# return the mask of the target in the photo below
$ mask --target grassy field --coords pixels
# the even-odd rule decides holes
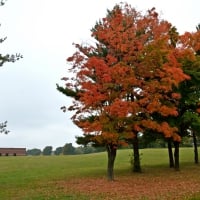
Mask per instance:
[[[170,199],[181,199],[200,200],[200,166],[193,164],[193,148],[181,148],[180,153],[180,158],[181,168],[180,172],[176,172],[168,167],[168,162],[167,149],[145,149],[141,150],[141,162],[143,173],[137,174],[131,172],[130,157],[132,150],[118,150],[115,166],[115,177],[116,181],[112,182],[108,182],[106,178],[106,171],[107,157],[105,152],[95,154],[68,156],[38,156],[10,157],[0,157],[0,200],[44,200],[65,199],[74,200],[78,199],[82,200],[121,199],[159,200]]]

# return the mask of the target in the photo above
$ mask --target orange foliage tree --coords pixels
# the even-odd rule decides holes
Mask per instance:
[[[196,28],[196,32],[190,32],[192,33],[187,32],[183,34],[180,38],[182,46],[186,51],[180,58],[182,63],[183,69],[186,74],[190,75],[190,80],[187,80],[182,83],[179,88],[182,97],[179,103],[179,117],[175,119],[179,122],[179,127],[181,136],[185,136],[192,135],[193,140],[194,152],[194,159],[195,163],[199,163],[198,162],[197,136],[200,130],[200,93],[200,24]],[[188,130],[191,130],[189,135]]]
[[[91,31],[95,41],[95,45],[83,45],[75,44],[77,51],[70,57],[67,60],[71,65],[70,71],[73,76],[62,78],[66,83],[66,87],[61,87],[57,84],[57,89],[67,95],[74,99],[73,104],[67,109],[75,112],[72,119],[75,124],[82,129],[85,135],[90,135],[89,141],[101,145],[105,145],[108,153],[108,179],[112,181],[114,177],[113,171],[117,148],[118,146],[127,144],[131,141],[134,151],[134,171],[140,171],[138,142],[137,136],[139,132],[143,132],[147,129],[151,129],[162,134],[167,138],[171,138],[175,141],[179,142],[180,138],[176,127],[172,127],[167,121],[158,121],[156,116],[165,117],[178,115],[177,105],[180,95],[173,91],[174,87],[178,87],[179,83],[190,78],[182,72],[178,57],[183,51],[173,45],[172,38],[170,34],[173,27],[169,22],[159,19],[158,15],[154,8],[147,11],[144,15],[125,3],[116,5],[111,11],[108,10],[107,16],[98,22],[96,24]]]

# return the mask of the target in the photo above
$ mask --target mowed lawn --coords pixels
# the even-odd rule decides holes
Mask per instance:
[[[118,150],[115,166],[115,181],[111,182],[107,181],[106,176],[107,157],[106,152],[93,154],[68,156],[46,156],[0,157],[0,200],[45,200],[49,199],[90,200],[120,200],[122,199],[127,200],[131,199],[142,200],[148,200],[183,199],[200,200],[200,166],[194,164],[193,157],[193,148],[180,148],[180,171],[176,172],[168,167],[168,158],[167,149],[143,149],[140,151],[141,155],[141,163],[143,172],[139,174],[131,172],[130,157],[132,153],[131,149]]]

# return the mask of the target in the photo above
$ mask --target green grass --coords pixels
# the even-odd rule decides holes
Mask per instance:
[[[12,157],[0,157],[0,199],[4,200],[28,200],[65,199],[75,200],[76,199],[91,199],[88,195],[77,192],[67,193],[63,192],[62,187],[55,187],[54,182],[59,181],[65,181],[77,178],[83,179],[90,177],[106,177],[107,156],[105,151],[102,153],[84,155],[64,156],[34,156]],[[168,162],[167,149],[144,149],[140,151],[141,155],[141,163],[144,174],[150,174],[159,173],[159,170],[168,170]],[[117,156],[115,164],[115,176],[128,176],[131,174],[130,157],[132,150],[125,149],[117,151]],[[193,160],[193,148],[181,148],[180,153],[180,160],[181,168],[186,168],[190,166],[194,167]],[[200,194],[198,194],[191,199],[200,199]]]
[[[81,155],[71,156],[34,156],[12,157],[0,157],[0,199],[46,199],[45,197],[47,192],[51,192],[53,188],[47,188],[50,186],[45,183],[60,180],[65,180],[74,178],[103,175],[106,169],[106,156],[105,152],[100,154]],[[68,197],[65,196],[66,199],[79,199],[79,194],[73,195],[68,194]],[[39,191],[37,195],[34,190],[38,190],[39,187],[43,188],[43,191]],[[59,195],[59,199],[61,198]]]

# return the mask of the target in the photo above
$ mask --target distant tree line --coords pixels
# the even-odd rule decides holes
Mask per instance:
[[[42,155],[75,155],[86,154],[102,152],[106,150],[104,147],[97,147],[90,145],[92,144],[84,145],[83,147],[83,145],[76,147],[73,146],[72,143],[67,143],[62,147],[57,147],[54,151],[52,146],[47,146],[42,150],[37,148],[29,149],[27,151],[27,155],[35,156]],[[167,148],[166,142],[160,137],[148,137],[147,139],[146,135],[142,135],[139,137],[140,145],[140,149],[149,148]],[[192,147],[194,146],[193,139],[192,137],[184,137],[180,145],[182,147]],[[128,147],[120,147],[123,148],[133,148],[130,146],[126,146]]]
[[[75,147],[71,144],[73,143],[67,143],[62,147],[57,147],[54,151],[52,146],[47,146],[42,150],[37,148],[29,149],[27,151],[27,155],[35,156],[42,155],[46,156],[49,155],[71,155],[86,154],[95,153],[105,151],[105,148],[103,147],[94,147],[90,145]]]

